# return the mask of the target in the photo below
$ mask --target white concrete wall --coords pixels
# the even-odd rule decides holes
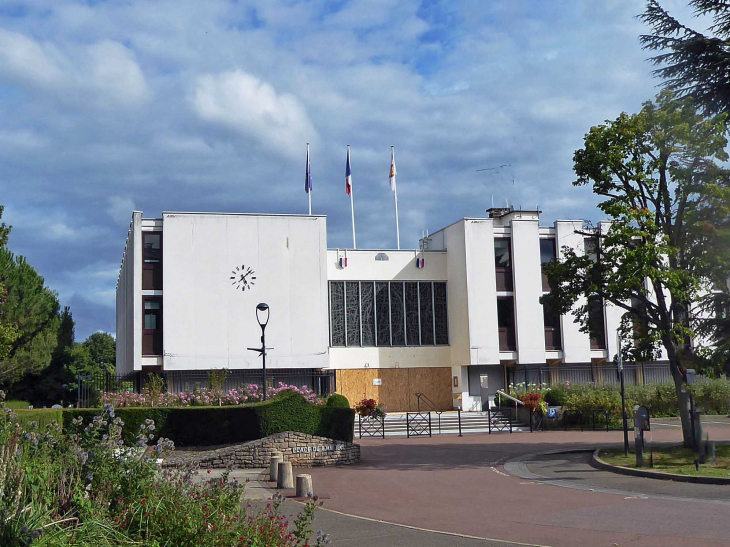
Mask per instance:
[[[447,263],[448,277],[447,288],[449,331],[449,340],[451,348],[451,365],[470,365],[469,319],[468,321],[469,305],[467,287],[467,283],[465,231],[465,221],[461,221],[443,229],[443,239],[447,253]]]
[[[329,362],[329,368],[334,369],[392,368],[441,367],[446,367],[450,365],[450,346],[390,347],[330,347]]]
[[[512,220],[511,225],[512,265],[514,280],[514,292],[516,335],[516,340],[519,364],[544,363],[546,358],[545,351],[545,346],[543,312],[539,299],[542,294],[542,280],[539,243],[539,226],[537,220]]]
[[[255,307],[260,301],[270,305],[271,317],[266,331],[269,350],[267,368],[325,368],[328,361],[328,314],[326,248],[326,219],[321,216],[304,216],[164,213],[163,274],[163,302],[164,366],[166,370],[184,370],[222,368],[261,368],[261,357],[245,348],[260,346],[260,328],[256,320]],[[244,292],[235,289],[230,279],[232,270],[241,265],[252,268],[257,278],[254,286]]]
[[[500,363],[497,305],[493,223],[491,218],[482,220],[465,220],[465,248],[467,281],[470,360],[469,364],[496,364]]]
[[[561,316],[561,327],[563,358],[564,363],[591,363],[590,339],[589,333],[580,332],[581,324],[575,322],[575,316],[570,314]],[[563,260],[564,256],[562,248],[566,246],[576,250],[576,254],[584,254],[584,236],[574,231],[582,229],[582,221],[557,221],[555,225],[557,254],[558,259]],[[576,309],[586,304],[586,298],[581,296],[573,307]]]
[[[327,252],[327,274],[328,280],[333,281],[347,280],[352,281],[446,281],[448,276],[447,265],[447,252],[419,252],[412,250],[390,250],[386,251],[370,250],[347,250],[347,267],[340,268],[338,262],[338,251],[330,248]],[[417,268],[416,262],[416,256],[425,259],[425,268]],[[375,260],[376,255],[386,255],[389,260]]]
[[[141,318],[142,314],[141,283],[142,246],[141,237],[142,213],[135,211],[132,216],[116,289],[116,369],[119,374],[129,373],[141,369]]]

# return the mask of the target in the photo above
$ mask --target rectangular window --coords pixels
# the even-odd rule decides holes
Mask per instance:
[[[347,346],[360,346],[360,319],[359,286],[359,282],[346,282],[346,303],[347,333]]]
[[[412,282],[330,281],[329,286],[330,308],[330,334],[332,347],[353,346],[397,346],[448,345],[447,287],[445,282]]]
[[[331,337],[331,346],[345,346],[345,319],[344,296],[344,282],[330,282],[330,307],[331,323],[330,327]]]
[[[496,283],[497,291],[513,291],[512,279],[510,238],[495,238],[494,241],[495,263]]]
[[[143,306],[144,310],[142,331],[142,354],[146,356],[155,356],[162,355],[163,351],[162,344],[162,300],[158,297],[143,297]]]
[[[162,232],[142,232],[143,246],[143,255],[142,286],[143,290],[162,290]]]
[[[597,246],[597,238],[584,238],[584,245],[585,253],[593,262],[597,262],[598,251]]]
[[[540,246],[541,264],[543,265],[550,262],[556,258],[555,239],[540,239]],[[544,272],[542,275],[542,288],[544,292],[549,292],[550,288],[547,277]]]
[[[420,327],[418,303],[418,282],[405,282],[405,289],[406,323],[406,335],[407,345],[412,346],[420,345]]]
[[[598,350],[606,349],[605,322],[604,315],[603,302],[601,298],[597,296],[593,296],[588,299],[588,321],[589,325],[591,349]]]
[[[499,337],[500,351],[516,351],[514,320],[514,316],[513,297],[497,297],[497,309],[499,333]]]
[[[420,314],[421,336],[421,345],[434,345],[434,329],[433,306],[432,283],[422,282],[419,285],[419,300]]]
[[[438,345],[447,345],[448,341],[447,296],[446,283],[437,282],[433,283],[434,299],[435,334],[435,343]]]
[[[374,284],[371,282],[361,282],[361,306],[362,328],[362,346],[366,346],[370,347],[375,346],[375,327],[374,304]]]
[[[391,282],[390,286],[391,322],[392,346],[401,346],[405,345],[404,314],[404,304],[403,283],[399,282]]]
[[[377,343],[377,346],[390,346],[390,313],[389,284],[386,282],[379,282],[375,284],[376,298]]]
[[[545,340],[546,350],[562,350],[560,320],[560,316],[551,312],[544,304],[543,307]]]

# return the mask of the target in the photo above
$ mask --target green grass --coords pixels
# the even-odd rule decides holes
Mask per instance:
[[[694,460],[696,456],[692,450],[678,446],[654,446],[653,451],[654,471],[691,476],[723,477],[730,478],[730,445],[716,445],[716,465],[712,465],[711,453],[707,456],[705,464],[700,464],[699,472],[695,468]],[[624,456],[623,449],[609,449],[599,451],[599,457],[604,461],[611,464],[629,468],[636,468],[635,453],[631,451],[628,457]],[[650,470],[649,466],[650,454],[648,448],[644,454],[644,469]]]
[[[5,403],[7,408],[14,409],[28,409],[30,403],[26,401],[18,400],[6,400]]]

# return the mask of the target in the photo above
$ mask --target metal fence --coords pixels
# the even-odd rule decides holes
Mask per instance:
[[[613,363],[606,363],[597,366],[585,365],[562,365],[553,366],[519,365],[507,368],[509,384],[546,384],[550,386],[569,384],[576,385],[590,384],[612,386],[620,383],[617,364]],[[632,363],[624,365],[624,380],[627,385],[641,385],[670,383],[672,379],[669,363]]]
[[[210,388],[209,371],[199,370],[197,371],[169,371],[158,373],[136,372],[123,375],[101,372],[90,375],[80,375],[77,379],[77,395],[79,406],[88,407],[97,405],[100,392],[125,392],[140,393],[147,383],[151,374],[161,377],[168,392],[177,393],[187,392],[202,388]],[[309,369],[267,369],[267,385],[276,388],[281,383],[301,388],[308,387],[320,397],[328,396],[336,391],[336,382],[335,371],[324,371]],[[261,370],[250,370],[230,370],[225,380],[224,390],[239,389],[251,384],[261,385],[263,377]]]

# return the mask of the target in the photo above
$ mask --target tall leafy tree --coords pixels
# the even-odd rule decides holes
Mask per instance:
[[[66,305],[59,315],[59,326],[57,334],[57,343],[52,352],[51,362],[48,367],[38,372],[26,374],[21,380],[13,384],[10,389],[11,396],[28,401],[35,406],[47,406],[69,402],[74,399],[75,393],[68,388],[74,378],[69,369],[72,358],[72,351],[74,346],[75,324],[70,308]]]
[[[651,59],[654,64],[660,66],[654,72],[656,76],[663,78],[665,86],[682,96],[693,96],[706,114],[730,113],[730,4],[725,0],[690,0],[689,5],[693,7],[696,16],[708,16],[714,21],[707,34],[696,30],[672,16],[657,0],[648,0],[645,12],[638,17],[651,27],[651,33],[639,37],[645,48],[662,52]]]
[[[57,343],[56,336],[60,320],[58,315],[59,305],[56,293],[44,285],[44,280],[22,256],[16,256],[6,247],[10,228],[3,223],[0,226],[0,282],[4,287],[4,294],[0,308],[2,314],[0,318],[0,383],[7,383],[17,380],[25,374],[42,370],[50,364],[53,351]],[[4,208],[0,207],[0,217]]]
[[[591,185],[594,193],[602,198],[599,208],[612,222],[607,231],[585,230],[584,235],[598,241],[597,258],[564,247],[563,258],[546,266],[546,272],[553,291],[541,301],[563,314],[572,311],[589,329],[587,305],[573,308],[581,296],[603,299],[624,311],[629,320],[638,322],[643,327],[633,331],[645,352],[647,346],[662,346],[666,351],[679,400],[685,444],[692,443],[688,395],[683,385],[685,366],[694,357],[690,342],[702,317],[699,311],[702,302],[730,269],[730,246],[726,243],[730,228],[730,173],[717,163],[727,161],[724,114],[708,118],[699,115],[693,98],[676,99],[672,92],[664,91],[657,96],[656,103],[646,102],[640,113],[633,115],[622,114],[616,119],[590,129],[582,148],[574,154],[574,169],[577,175],[576,186]]]
[[[69,365],[69,370],[75,375],[82,374],[87,375],[102,372],[114,373],[116,369],[116,343],[114,338],[110,333],[102,332],[96,332],[91,335],[82,343],[75,345],[71,353],[71,359]]]

